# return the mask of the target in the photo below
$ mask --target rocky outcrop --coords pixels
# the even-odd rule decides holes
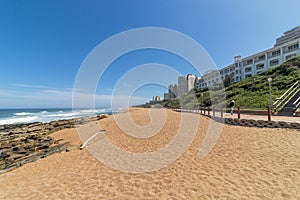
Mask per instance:
[[[39,122],[27,124],[22,124],[0,125],[0,173],[8,170],[36,160],[47,156],[56,152],[63,151],[68,151],[73,148],[79,148],[60,140],[55,141],[49,134],[53,132],[68,128],[73,128],[78,125],[85,124],[92,121],[96,121],[106,117],[106,115],[99,115],[97,116],[87,117],[64,120],[53,121],[48,123],[41,123]]]

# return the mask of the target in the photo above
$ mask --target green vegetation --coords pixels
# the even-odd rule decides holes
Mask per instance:
[[[293,57],[287,61],[276,68],[272,68],[260,73],[253,77],[250,77],[244,80],[237,83],[232,84],[226,88],[226,94],[227,102],[229,102],[233,99],[235,100],[237,105],[238,105],[242,108],[249,108],[262,109],[266,108],[269,104],[269,84],[267,80],[268,78],[272,78],[272,90],[273,102],[278,98],[290,87],[298,80],[300,80],[300,56],[296,57]]]
[[[170,100],[160,102],[165,107],[173,108],[180,107],[187,107],[192,108],[202,104],[202,100],[204,106],[209,106],[213,103],[215,105],[220,105],[221,100],[226,98],[226,102],[228,107],[231,100],[235,100],[236,105],[240,105],[241,109],[265,109],[269,104],[269,84],[267,80],[268,78],[272,78],[272,89],[273,103],[278,98],[292,85],[298,80],[300,80],[300,56],[296,56],[298,57],[293,57],[286,61],[286,62],[275,68],[271,68],[254,76],[241,81],[236,83],[228,83],[228,80],[225,80],[227,86],[224,90],[221,85],[217,85],[208,89],[196,90],[191,91],[187,94],[180,97],[181,98]],[[147,106],[151,106],[148,102]],[[203,93],[203,97],[201,96]]]

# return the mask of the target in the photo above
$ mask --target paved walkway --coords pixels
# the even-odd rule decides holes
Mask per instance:
[[[280,116],[271,116],[271,120],[274,121],[280,121],[291,122],[295,122],[300,123],[300,117],[296,117]],[[241,114],[241,119],[250,119],[259,120],[263,120],[267,121],[268,120],[268,116],[266,115],[255,115]],[[236,114],[231,115],[230,113],[227,113],[223,115],[225,116],[223,117],[228,118],[238,118],[238,115]]]
[[[278,122],[278,121],[293,122],[300,123],[300,117],[296,117],[280,116],[271,116],[271,121],[275,121]],[[246,114],[242,114],[240,115],[241,119],[246,119],[261,120],[268,121],[268,116],[266,115],[256,115]],[[226,118],[238,118],[237,112],[232,115],[229,113],[223,113],[223,117]],[[221,113],[219,112],[215,112],[215,116],[220,117],[221,115]],[[210,111],[210,115],[212,115],[212,111]],[[197,113],[201,113],[199,110]],[[186,109],[187,111],[189,110],[187,109]],[[195,113],[197,112],[195,111],[194,111]],[[207,115],[207,110],[206,113]]]

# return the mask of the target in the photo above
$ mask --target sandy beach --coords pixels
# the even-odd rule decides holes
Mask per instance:
[[[180,157],[170,164],[160,169],[143,173],[131,173],[114,169],[97,160],[95,156],[91,155],[87,147],[82,150],[74,149],[68,152],[57,153],[0,175],[0,199],[300,199],[300,131],[285,129],[255,128],[225,125],[216,144],[210,153],[205,158],[200,158],[199,153],[210,123],[211,119],[196,114],[184,113],[190,120],[189,126],[193,126],[193,120],[199,122],[192,143]],[[81,126],[80,130],[87,130],[87,136],[79,136],[75,128],[62,130],[51,134],[55,139],[63,139],[79,147],[83,142],[80,137],[85,140],[100,129],[105,131],[94,138],[105,137],[119,148],[130,152],[141,153],[155,152],[165,147],[176,135],[181,123],[181,114],[170,110],[165,110],[165,115],[158,115],[154,118],[149,117],[149,109],[140,109],[134,108],[128,113],[122,113],[117,115],[118,122],[127,119],[129,113],[132,120],[138,125],[136,130],[150,130],[158,133],[149,137],[143,136],[143,138],[130,136],[118,126],[113,116]],[[113,157],[113,152],[108,160],[118,163],[119,157]],[[141,165],[152,165],[146,159]]]

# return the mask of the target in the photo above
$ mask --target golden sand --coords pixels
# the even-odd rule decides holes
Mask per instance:
[[[69,152],[58,153],[0,175],[0,199],[300,199],[300,131],[284,129],[264,129],[241,127],[225,125],[218,141],[210,153],[204,158],[199,158],[199,152],[210,122],[210,119],[194,114],[187,114],[198,120],[200,124],[195,138],[186,152],[175,162],[159,170],[145,173],[131,173],[115,170],[103,164],[94,158],[86,149],[82,150],[76,149]],[[153,152],[162,148],[175,136],[180,123],[180,114],[169,110],[166,113],[166,122],[159,133],[149,138],[135,138],[124,133],[114,121],[113,116],[100,120],[101,128],[105,130],[105,136],[114,144],[120,148],[128,151],[141,153],[146,152]],[[149,109],[131,109],[130,114],[134,122],[142,127],[152,123],[148,113]],[[57,139],[63,139],[79,146],[83,142],[79,139],[76,129],[67,129],[51,134]],[[93,122],[83,128],[99,130],[97,123]],[[117,115],[122,118],[126,113]]]

